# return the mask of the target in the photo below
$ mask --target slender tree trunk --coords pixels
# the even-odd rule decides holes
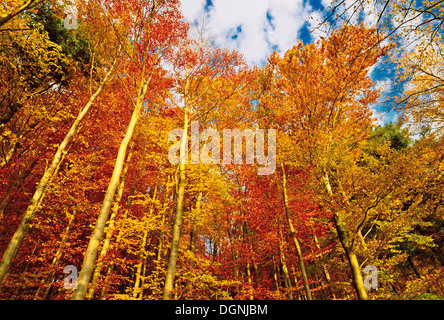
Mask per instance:
[[[61,242],[57,251],[51,263],[52,271],[42,280],[41,285],[37,291],[34,297],[38,299],[42,290],[45,290],[43,297],[44,301],[48,298],[51,288],[51,283],[48,285],[47,283],[53,279],[55,274],[55,268],[58,264],[61,257],[67,241],[70,231],[71,226],[77,212],[74,210],[73,214],[71,214],[67,227],[66,227],[62,237]]]
[[[280,291],[279,287],[279,283],[278,279],[279,279],[277,270],[276,265],[274,260],[274,256],[273,259],[273,278],[275,282],[276,290],[277,291],[279,292]]]
[[[419,272],[415,266],[412,259],[410,255],[409,255],[407,259],[407,260],[411,266],[417,278],[420,279],[421,277],[420,273]]]
[[[115,201],[113,205],[112,212],[110,217],[105,239],[100,253],[97,265],[94,272],[93,277],[90,288],[87,295],[87,299],[91,299],[93,296],[96,288],[96,284],[100,276],[101,271],[103,267],[103,260],[107,253],[109,248],[114,231],[115,227],[115,222],[116,218],[120,205],[123,194],[126,178],[127,173],[129,166],[133,153],[133,149],[134,145],[131,145],[126,162],[120,183],[117,190],[117,195]]]
[[[200,190],[196,201],[196,211],[194,216],[192,220],[192,225],[190,235],[190,244],[189,249],[193,254],[194,256],[197,234],[197,221],[199,221],[201,213],[201,205],[203,194],[202,190]]]
[[[115,264],[115,259],[111,260],[106,271],[105,276],[103,287],[101,289],[99,300],[104,300],[106,291],[108,287],[108,280],[111,273],[114,268]],[[121,219],[123,220],[123,221],[127,219],[127,217],[132,200],[131,196],[133,196],[137,188],[138,182],[140,181],[137,181],[134,185],[127,200],[126,207],[123,214]],[[119,248],[122,240],[122,236],[123,232],[121,229],[117,236],[117,238],[115,244],[115,248]]]
[[[176,214],[173,228],[171,248],[169,257],[163,294],[163,300],[170,300],[174,285],[176,264],[177,260],[180,238],[181,228],[183,216],[183,203],[186,183],[185,168],[185,164],[182,158],[186,153],[187,142],[188,120],[187,111],[185,107],[183,134],[181,138],[180,151],[180,156],[181,160],[179,164],[179,182],[177,196]]]
[[[363,280],[360,268],[356,255],[353,250],[351,246],[351,242],[349,241],[347,233],[342,221],[341,213],[334,213],[333,218],[340,242],[346,254],[347,259],[349,263],[352,274],[353,285],[360,300],[369,300],[365,289]],[[333,194],[332,189],[329,181],[329,177],[326,172],[323,177],[323,181],[327,191],[332,198]]]
[[[4,16],[0,16],[0,27],[4,25],[9,21],[24,11],[27,10],[31,9],[40,4],[44,2],[44,0],[27,0],[25,3],[14,12],[11,13]]]
[[[94,94],[90,98],[88,102],[81,111],[60,145],[59,145],[50,165],[45,171],[36,189],[29,205],[17,229],[9,243],[0,264],[0,284],[1,284],[12,261],[15,257],[20,246],[27,232],[27,230],[32,219],[43,198],[46,189],[50,183],[52,178],[55,174],[57,169],[60,165],[66,152],[66,149],[70,141],[75,134],[81,121],[88,111],[94,101],[100,93],[107,82],[112,73],[117,60],[118,52],[110,69]]]
[[[351,245],[349,240],[344,226],[342,222],[340,214],[335,214],[334,217],[335,226],[337,230],[339,239],[344,250],[352,272],[352,279],[354,287],[360,300],[366,300],[368,299],[363,280],[360,267],[356,255],[351,248]]]
[[[119,182],[124,163],[128,145],[132,138],[135,127],[137,123],[147,90],[151,80],[151,75],[148,79],[143,81],[138,96],[137,102],[125,135],[120,145],[116,161],[110,183],[109,183],[101,209],[86,251],[85,256],[79,276],[77,284],[77,288],[72,296],[72,300],[83,300],[86,294],[88,285],[91,279],[98,250],[111,207]]]
[[[306,294],[308,300],[312,300],[309,284],[308,277],[306,271],[302,253],[299,243],[297,239],[296,234],[290,215],[289,210],[289,206],[288,201],[286,176],[284,166],[282,162],[281,165],[283,176],[283,192],[285,209],[287,220],[295,247],[298,258],[302,276],[303,281]]]
[[[146,260],[146,249],[148,234],[148,227],[146,223],[144,223],[144,232],[141,245],[140,247],[139,260],[136,270],[136,278],[133,290],[133,298],[137,298],[141,292],[139,291],[142,291],[138,288],[141,287],[142,277],[142,271],[144,264]],[[153,195],[153,197],[151,207],[149,212],[149,216],[152,216],[153,213],[155,208],[155,204],[157,193],[157,184],[156,186]]]
[[[156,261],[159,263],[162,257],[162,253],[164,241],[164,232],[166,213],[168,209],[168,199],[170,191],[171,183],[171,176],[168,176],[167,181],[165,195],[163,204],[160,215],[161,215],[161,226],[159,236],[157,252]]]
[[[252,262],[255,278],[256,282],[259,282],[260,281],[259,276],[259,271],[257,263],[254,262],[254,261]]]
[[[291,289],[291,280],[289,272],[287,267],[285,255],[283,250],[282,235],[281,231],[279,230],[280,237],[279,240],[279,248],[280,262],[281,262],[284,279],[284,283],[286,288],[287,288],[288,297],[291,301],[293,299]]]
[[[323,270],[324,274],[328,284],[329,284],[329,288],[331,295],[333,299],[336,299],[336,297],[331,287],[331,277],[328,270],[327,266],[323,263],[322,259],[322,255],[319,259],[319,261]],[[321,250],[321,248],[317,237],[313,229],[313,236],[315,241],[316,247],[319,249],[317,250]]]
[[[298,300],[306,300],[306,297],[303,292],[300,291],[297,285],[299,282],[296,271],[294,266],[292,266],[291,269],[295,285],[295,287],[294,291],[296,294]]]
[[[346,205],[350,205],[349,199],[347,195],[342,187],[342,183],[338,181],[338,185],[339,191],[341,194],[344,200],[343,200]],[[367,248],[364,237],[362,234],[362,232],[360,228],[356,233],[359,241],[365,252],[366,250],[367,252]],[[329,182],[328,176],[325,181],[327,181],[329,185]],[[330,189],[331,191],[331,186]]]
[[[246,271],[249,287],[249,299],[252,300],[254,299],[254,295],[252,282],[251,275],[250,266],[250,262],[247,262]]]

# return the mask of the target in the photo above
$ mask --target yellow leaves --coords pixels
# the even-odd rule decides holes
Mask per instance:
[[[420,127],[423,125],[430,125],[432,130],[438,130],[441,134],[444,127],[444,117],[442,111],[442,101],[444,97],[444,92],[442,88],[444,81],[442,74],[444,67],[444,60],[441,54],[444,46],[441,36],[432,43],[426,42],[417,45],[414,51],[403,56],[399,63],[400,74],[402,81],[409,80],[403,93],[403,97],[399,99],[403,108],[404,113],[408,118],[409,122]]]
[[[1,5],[0,6],[0,17],[4,17],[16,11],[25,3],[29,1],[11,0],[7,0],[9,1],[2,1]]]

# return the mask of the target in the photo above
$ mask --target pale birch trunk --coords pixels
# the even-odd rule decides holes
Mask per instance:
[[[112,259],[110,262],[106,271],[103,283],[104,283],[101,289],[99,300],[104,300],[106,291],[108,287],[108,280],[111,273],[115,266],[115,259]],[[125,209],[123,214],[121,218],[120,219],[124,222],[127,218],[130,206],[132,201],[132,197],[136,191],[139,181],[139,177],[138,177],[136,182],[133,187],[128,197]],[[119,230],[114,246],[116,248],[120,248],[123,236],[123,231]]]
[[[275,282],[276,289],[279,293],[280,289],[279,291],[278,273],[276,267],[275,261],[274,260],[274,256],[273,258],[273,278]]]

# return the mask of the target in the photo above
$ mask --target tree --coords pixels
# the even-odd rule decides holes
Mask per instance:
[[[186,184],[186,177],[185,166],[188,161],[188,130],[193,124],[193,120],[197,122],[196,130],[200,128],[198,121],[203,121],[205,126],[216,120],[215,113],[223,111],[229,101],[244,90],[248,75],[245,64],[238,53],[210,47],[203,39],[199,38],[185,43],[177,49],[184,51],[172,62],[178,71],[176,75],[177,91],[181,98],[184,107],[179,109],[183,118],[183,127],[180,134],[179,157],[179,176],[176,212],[172,235],[172,241],[166,276],[163,299],[170,300],[173,289],[183,215],[183,202]],[[191,164],[200,164],[199,158],[205,153],[197,151],[197,160],[195,146],[199,145],[195,141],[191,151]],[[211,163],[216,164],[221,162],[213,152]],[[206,141],[211,135],[214,140],[214,134],[209,133]]]
[[[1,27],[14,18],[26,10],[29,10],[35,7],[44,2],[43,0],[28,0],[21,4],[22,5],[17,5],[17,1],[7,1],[2,4],[0,20],[0,27]]]
[[[375,30],[366,29],[360,26],[346,26],[332,34],[329,38],[318,44],[310,44],[304,47],[300,44],[287,51],[282,59],[273,54],[269,60],[269,74],[275,74],[274,86],[262,98],[265,107],[278,123],[285,123],[284,135],[288,135],[287,141],[291,141],[293,148],[287,149],[287,144],[281,144],[281,155],[291,153],[291,161],[304,168],[309,168],[320,184],[318,192],[327,193],[332,199],[335,193],[334,188],[339,188],[337,192],[342,194],[341,187],[336,181],[340,174],[337,165],[347,161],[349,166],[357,160],[356,146],[366,137],[371,120],[368,104],[376,100],[378,93],[371,88],[372,84],[367,75],[367,69],[388,52],[390,46],[379,48],[375,46],[379,38]],[[337,209],[330,208],[339,239],[345,251],[352,273],[354,285],[360,299],[367,299],[363,283],[361,273],[352,244],[360,230],[353,234],[350,240],[344,223],[340,200]],[[332,177],[336,177],[334,187],[331,182]],[[279,101],[286,101],[284,109]],[[351,157],[349,163],[346,154]],[[293,122],[286,122],[291,118]]]
[[[150,86],[157,81],[161,83],[164,73],[159,64],[163,55],[167,54],[170,47],[183,35],[179,30],[184,30],[177,7],[178,3],[174,1],[147,1],[134,6],[137,19],[128,26],[133,28],[131,34],[125,35],[125,41],[129,41],[128,36],[136,36],[134,40],[135,47],[127,49],[128,42],[123,44],[126,53],[133,51],[130,62],[135,68],[133,77],[139,84],[137,89],[137,99],[131,119],[124,137],[120,145],[112,176],[89,243],[79,276],[78,285],[73,295],[72,300],[84,299],[93,272],[93,268],[100,242],[119,182],[126,155],[126,151],[132,137]]]
[[[83,118],[88,111],[94,101],[100,93],[105,85],[109,80],[114,70],[113,70],[116,63],[119,49],[118,49],[114,59],[95,92],[90,96],[89,100],[79,113],[76,119],[60,144],[50,164],[46,169],[36,188],[30,203],[25,212],[17,229],[9,243],[3,255],[0,265],[0,284],[3,279],[20,246],[35,212],[40,205],[45,193],[46,188],[51,182],[51,180],[57,171],[61,163],[66,152],[67,147],[70,141],[75,134]]]

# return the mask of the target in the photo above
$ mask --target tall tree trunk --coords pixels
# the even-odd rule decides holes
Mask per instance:
[[[112,210],[105,238],[99,257],[97,265],[94,272],[93,277],[90,288],[87,295],[87,299],[91,299],[93,296],[96,288],[96,284],[100,276],[101,271],[103,267],[103,260],[107,253],[109,248],[114,231],[115,227],[115,222],[116,218],[120,205],[123,194],[126,178],[129,166],[133,153],[133,149],[134,145],[131,145],[126,162],[120,183],[118,187],[117,194]]]
[[[36,189],[29,205],[17,229],[9,243],[0,264],[0,284],[1,284],[12,261],[15,257],[20,246],[27,232],[27,230],[32,219],[43,198],[46,189],[50,183],[52,178],[55,174],[57,169],[60,165],[66,152],[66,149],[70,141],[75,134],[81,121],[88,111],[94,101],[100,93],[113,72],[120,50],[120,46],[110,69],[96,91],[90,98],[88,102],[80,112],[64,139],[58,147],[50,165],[45,171]]]
[[[136,104],[129,124],[125,135],[120,145],[116,161],[111,179],[109,184],[91,237],[86,251],[85,256],[79,276],[77,288],[72,297],[73,300],[83,300],[86,294],[88,285],[91,279],[98,250],[111,207],[119,182],[125,159],[128,145],[133,135],[135,127],[139,118],[146,93],[152,77],[151,75],[148,79],[143,79]]]
[[[187,142],[188,121],[187,108],[185,108],[183,133],[181,138],[180,151],[180,156],[181,160],[179,164],[179,178],[176,207],[176,212],[172,235],[171,247],[167,269],[163,295],[163,300],[170,300],[174,285],[176,264],[177,260],[180,238],[181,228],[183,216],[183,203],[186,183],[185,166],[185,161],[182,161],[182,157],[186,154]]]
[[[62,237],[61,242],[57,251],[51,263],[52,270],[41,282],[42,286],[38,289],[34,297],[38,299],[42,290],[44,290],[43,299],[44,300],[48,299],[49,294],[51,290],[52,283],[48,284],[54,277],[55,273],[55,268],[58,264],[62,255],[64,249],[70,232],[71,226],[76,214],[76,210],[74,210],[70,217],[67,227],[66,227]]]
[[[407,260],[411,266],[417,278],[420,279],[421,277],[420,273],[419,272],[415,266],[411,257],[411,255],[409,255],[407,259]]]
[[[333,299],[336,299],[336,297],[330,285],[331,283],[331,277],[330,275],[327,267],[322,260],[322,256],[320,256],[319,261],[323,270],[324,274],[328,284],[329,284],[329,288],[331,295]],[[312,228],[313,235],[317,249],[321,251],[321,248],[317,237]]]
[[[285,255],[283,250],[282,235],[281,230],[279,230],[280,237],[279,238],[279,250],[280,260],[282,267],[283,274],[285,287],[287,288],[288,297],[291,301],[293,299],[291,289],[291,280],[289,272],[287,267]]]
[[[283,163],[281,163],[281,167],[283,175],[283,193],[285,209],[287,220],[294,244],[298,258],[300,267],[305,290],[306,294],[308,300],[312,300],[312,296],[310,290],[308,278],[306,271],[302,253],[299,243],[297,239],[295,230],[290,216],[289,209],[287,190],[287,186],[286,177],[285,171]]]
[[[303,292],[300,291],[297,285],[299,282],[296,271],[294,266],[292,266],[291,269],[294,280],[295,286],[295,290],[294,290],[297,296],[297,299],[300,300],[306,300],[306,297]]]
[[[142,277],[142,271],[144,264],[146,261],[146,249],[148,234],[148,227],[146,223],[144,223],[144,232],[141,245],[140,248],[139,257],[139,261],[136,268],[136,279],[134,284],[133,293],[133,298],[137,298],[140,292],[140,297],[142,297],[139,287],[141,287]],[[157,189],[158,187],[157,184],[154,190],[153,197],[150,210],[149,212],[149,216],[152,216],[153,213],[155,208],[155,204],[157,193]]]
[[[108,280],[111,273],[114,268],[115,264],[115,260],[113,258],[109,264],[107,269],[105,275],[103,283],[104,283],[101,289],[99,300],[104,300],[106,291],[108,287]],[[123,221],[127,219],[128,214],[130,206],[132,201],[132,197],[136,191],[139,181],[140,176],[138,176],[137,180],[132,189],[127,200],[126,206],[123,214],[121,218]],[[119,248],[122,240],[123,234],[122,236],[123,232],[121,229],[118,233],[117,238],[114,244],[115,248]]]
[[[202,188],[199,192],[196,202],[196,211],[194,216],[193,217],[192,221],[192,225],[190,233],[190,244],[189,249],[194,256],[195,253],[195,249],[197,234],[197,221],[199,221],[201,213],[201,206],[203,195],[203,193]]]
[[[4,25],[9,21],[21,13],[27,10],[31,9],[44,2],[44,0],[27,0],[27,1],[14,11],[10,13],[3,16],[0,16],[0,27]]]
[[[170,191],[171,184],[171,176],[169,175],[167,179],[165,195],[163,205],[160,213],[161,217],[161,225],[159,235],[157,254],[156,259],[157,263],[159,263],[162,257],[162,253],[164,242],[164,232],[166,213],[168,209],[168,199]]]
[[[338,235],[341,244],[344,250],[351,269],[353,285],[358,296],[359,300],[369,300],[365,289],[360,267],[355,253],[354,252],[350,242],[345,228],[343,224],[341,214],[336,212],[333,216],[335,225]],[[326,172],[323,177],[323,181],[325,186],[328,193],[332,198],[333,192],[329,181],[329,177]]]
[[[336,229],[337,229],[340,241],[346,253],[346,256],[350,266],[352,273],[352,279],[354,287],[360,300],[369,300],[365,289],[360,267],[356,255],[353,251],[347,237],[345,229],[342,223],[340,215],[335,214],[334,218]]]
[[[250,263],[251,262],[247,262],[246,268],[246,272],[249,286],[249,299],[252,300],[254,299],[254,294],[252,282],[251,276]]]
[[[280,278],[278,275],[278,274],[275,261],[274,260],[274,256],[273,259],[273,271],[272,269],[273,274],[273,278],[275,282],[276,290],[277,291],[279,292],[280,291],[279,288],[279,283],[278,279]]]

